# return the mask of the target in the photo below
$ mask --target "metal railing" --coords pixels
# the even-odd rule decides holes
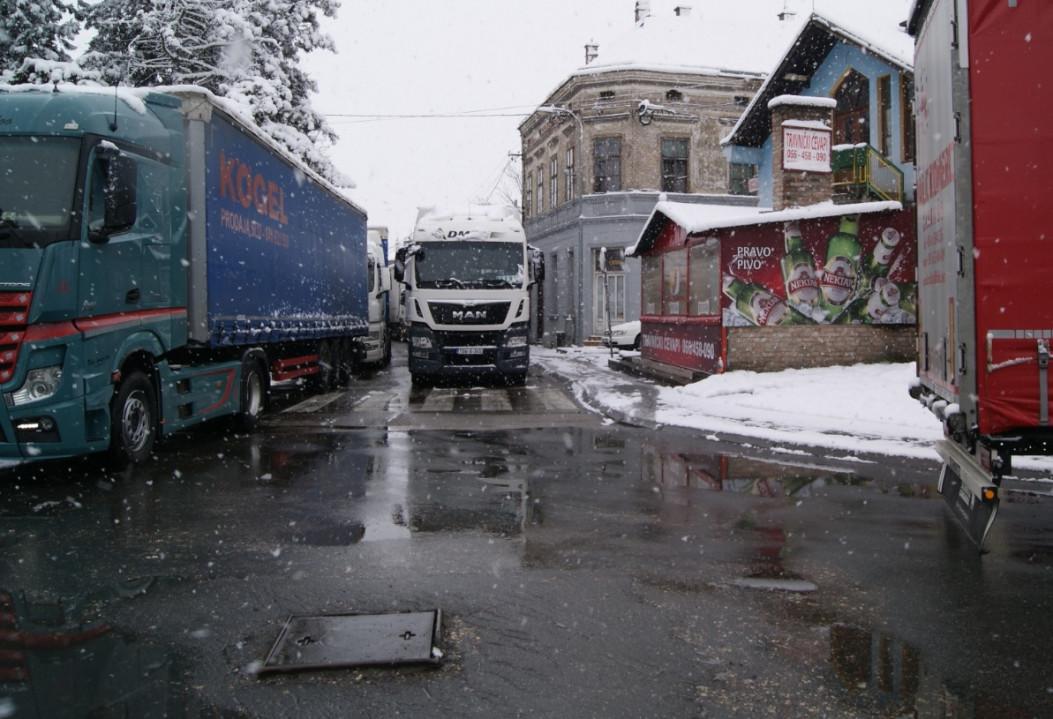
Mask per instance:
[[[836,149],[832,152],[831,167],[833,174],[833,186],[835,193],[848,195],[857,199],[874,198],[885,200],[904,201],[904,173],[875,148],[867,144],[859,144],[851,147]]]

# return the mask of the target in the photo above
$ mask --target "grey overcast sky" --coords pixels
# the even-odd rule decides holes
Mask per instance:
[[[369,211],[370,223],[388,225],[396,238],[408,235],[420,205],[461,205],[485,199],[499,179],[510,152],[519,152],[518,123],[573,70],[584,63],[584,43],[595,39],[603,58],[604,45],[632,30],[635,0],[344,0],[339,15],[324,26],[336,43],[337,54],[317,53],[308,58],[306,68],[320,85],[315,107],[329,115],[462,115],[448,118],[366,118],[330,117],[341,138],[333,153],[335,162],[358,186],[349,194]],[[775,14],[783,8],[784,0],[652,0],[653,14],[672,14],[674,5],[692,5],[694,14],[715,22],[731,13],[738,18]],[[858,6],[862,13],[874,0],[815,0],[815,5]],[[785,0],[799,12],[809,12],[813,0]],[[508,117],[465,117],[471,111]],[[902,5],[905,18],[907,0],[877,0]]]

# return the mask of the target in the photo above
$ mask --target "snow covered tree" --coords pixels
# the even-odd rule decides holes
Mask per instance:
[[[322,175],[340,184],[350,184],[338,172],[327,157],[327,152],[337,138],[323,116],[311,106],[310,93],[317,91],[317,85],[299,66],[302,54],[321,49],[335,51],[332,39],[320,31],[320,16],[334,16],[339,6],[338,0],[235,0],[240,10],[239,15],[249,21],[254,28],[251,58],[231,75],[223,94],[251,107],[254,119],[264,130],[288,147]]]
[[[69,63],[72,40],[78,30],[78,26],[64,0],[0,0],[0,80],[21,82],[51,81],[51,73],[44,71],[59,69],[58,63]],[[26,60],[34,61],[27,66]],[[66,66],[70,71],[75,66]]]
[[[108,80],[137,86],[195,84],[233,101],[262,129],[328,179],[342,184],[342,179],[325,154],[337,137],[310,102],[310,94],[318,87],[299,65],[303,53],[319,49],[335,50],[331,39],[319,30],[320,17],[335,15],[339,0],[80,0],[78,10],[87,27],[97,32],[82,63],[103,73]]]

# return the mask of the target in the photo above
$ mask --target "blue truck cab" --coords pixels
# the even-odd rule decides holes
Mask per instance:
[[[137,462],[149,458],[156,438],[214,417],[236,415],[247,428],[255,424],[264,407],[270,380],[314,375],[328,383],[338,378],[354,356],[355,338],[366,333],[365,213],[206,91],[180,90],[177,94],[63,86],[30,89],[15,86],[0,91],[0,464],[109,451],[119,460]]]

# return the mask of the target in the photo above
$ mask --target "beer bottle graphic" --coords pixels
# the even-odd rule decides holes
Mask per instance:
[[[841,315],[838,319],[838,323],[852,323],[875,324],[894,321],[898,314],[901,299],[899,286],[885,278],[874,279],[873,290],[869,295],[857,298]]]
[[[857,292],[861,249],[858,237],[858,215],[846,215],[841,218],[839,230],[828,239],[826,258],[820,282],[822,297],[821,302],[827,313],[827,320],[832,321],[845,310]]]
[[[787,298],[792,304],[814,306],[819,298],[819,283],[813,257],[805,248],[799,225],[795,220],[784,224],[785,246],[785,253],[781,261],[783,276]]]
[[[783,300],[761,285],[745,282],[731,275],[725,275],[723,282],[723,293],[733,301],[738,312],[754,325],[765,326],[810,323],[809,319],[786,304]]]
[[[867,274],[872,278],[887,277],[889,273],[896,248],[901,240],[901,234],[895,229],[887,226],[882,232],[880,237],[873,250],[867,266]]]
[[[900,292],[900,298],[899,307],[914,320],[917,316],[917,283],[909,282],[911,283],[901,283],[898,285]]]

